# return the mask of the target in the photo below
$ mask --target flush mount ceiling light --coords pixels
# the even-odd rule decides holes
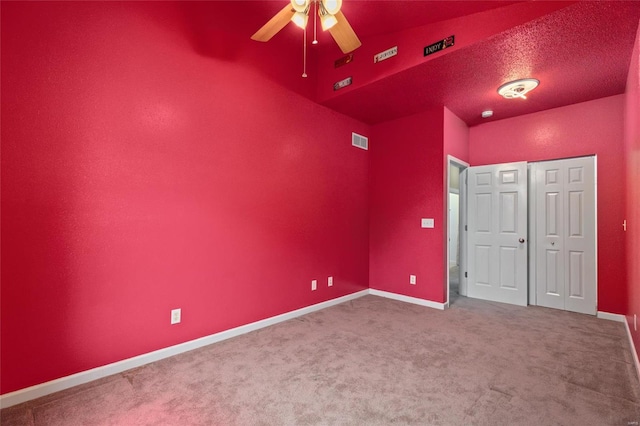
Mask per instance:
[[[502,96],[507,99],[512,99],[517,98],[526,99],[526,93],[536,88],[539,84],[539,80],[531,78],[527,78],[525,79],[521,79],[509,82],[504,84],[498,88],[498,93]]]
[[[481,113],[482,118],[489,118],[493,116],[493,111],[491,110],[486,110]]]

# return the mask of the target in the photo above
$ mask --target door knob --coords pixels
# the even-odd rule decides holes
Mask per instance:
[[[524,238],[520,238],[519,241],[520,243],[524,243],[525,241],[525,239]]]

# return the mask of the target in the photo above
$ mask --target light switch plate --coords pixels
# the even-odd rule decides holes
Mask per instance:
[[[181,322],[181,309],[175,309],[171,310],[171,324],[177,324]]]

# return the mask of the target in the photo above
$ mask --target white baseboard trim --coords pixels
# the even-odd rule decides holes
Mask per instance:
[[[618,322],[626,322],[625,316],[620,314],[615,314],[606,312],[598,311],[597,314],[597,318],[602,319],[610,320]]]
[[[640,363],[633,339],[628,322],[624,317],[624,322],[626,331],[634,361],[637,377],[638,375],[638,379],[640,382]]]
[[[445,309],[445,303],[441,303],[423,299],[407,296],[389,292],[373,289],[369,289],[369,294],[410,303],[428,307],[443,310]]]
[[[349,301],[369,294],[369,289],[361,291],[306,307],[207,336],[144,354],[103,366],[84,371],[47,382],[5,394],[0,395],[0,408],[5,408],[99,379],[166,358],[199,348],[263,328],[323,309]]]

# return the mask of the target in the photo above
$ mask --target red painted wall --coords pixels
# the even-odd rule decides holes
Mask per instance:
[[[446,107],[444,109],[444,136],[443,134],[445,169],[448,161],[448,154],[458,159],[468,163],[469,157],[469,127],[459,118]],[[448,192],[448,188],[445,187],[445,192]]]
[[[238,25],[238,20],[228,18],[238,15],[238,0],[217,0],[215,1],[182,1],[174,7],[176,15],[182,17],[179,25],[194,51],[201,55],[237,64],[241,63],[255,70],[268,79],[310,99],[315,99],[317,88],[317,56],[311,47],[307,56],[307,78],[302,78],[303,64],[302,52],[298,50],[292,51],[289,42],[291,36],[302,42],[301,30],[294,25],[288,25],[267,43],[262,43],[250,40],[245,27]],[[245,17],[255,23],[255,31],[263,24],[264,17],[275,13],[282,8],[275,2],[252,2],[253,16]],[[174,17],[172,25],[178,24]]]
[[[625,217],[627,221],[626,243],[627,253],[628,306],[627,313],[630,328],[636,348],[636,352],[640,352],[640,333],[634,330],[633,323],[633,314],[640,316],[640,27],[639,27],[633,52],[627,81],[625,97],[625,139],[624,150],[626,162],[626,208]]]
[[[412,116],[373,126],[370,147],[370,208],[369,212],[370,228],[369,240],[370,248],[369,282],[371,288],[444,303],[443,278],[443,196],[443,107]],[[435,218],[435,229],[421,229],[421,218]],[[417,285],[409,285],[409,278],[412,274],[417,276]]]
[[[624,95],[619,95],[484,124],[470,128],[469,158],[472,165],[479,165],[519,161],[535,161],[597,154],[598,204],[598,310],[618,314],[626,312],[627,287],[626,283],[624,237],[621,225],[624,217],[624,179],[623,129]]]
[[[469,130],[465,123],[446,108],[437,108],[416,115],[375,125],[372,133],[370,173],[370,288],[442,303],[446,301],[446,247],[447,190],[446,186],[448,155],[452,155],[461,160],[468,161]],[[421,218],[435,218],[434,229],[423,229],[420,222]],[[417,275],[417,285],[409,285],[409,275]]]
[[[251,51],[234,57],[198,48],[198,34],[187,33],[182,4],[137,2],[2,2],[1,81],[2,85],[1,234],[1,394],[203,336],[367,288],[368,278],[368,153],[350,146],[351,130],[368,136],[368,126],[317,105],[241,62]],[[170,326],[170,309],[182,308],[182,324]],[[310,292],[310,280],[319,279],[319,290]],[[328,275],[335,276],[334,288],[325,286]]]

